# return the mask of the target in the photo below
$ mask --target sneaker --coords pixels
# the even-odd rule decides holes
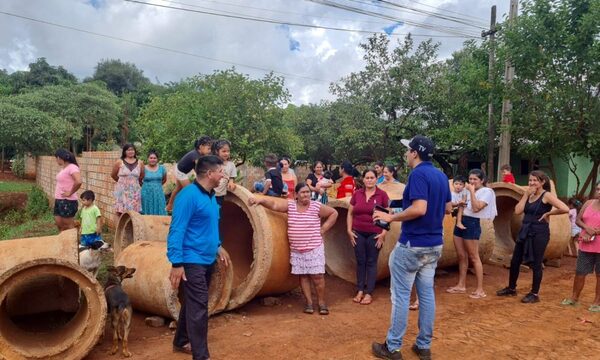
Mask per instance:
[[[420,360],[431,360],[431,350],[429,349],[421,349],[415,344],[414,343],[411,349],[418,356]]]
[[[524,303],[536,303],[540,301],[539,298],[539,296],[534,294],[530,292],[526,296],[522,298],[521,302]]]
[[[393,352],[392,352],[387,348],[387,344],[385,343],[386,342],[382,343],[373,342],[372,345],[372,353],[378,358],[392,360],[402,360],[403,358],[401,353],[399,349]]]
[[[497,291],[496,294],[498,296],[515,296],[517,295],[517,291],[508,287],[506,287],[502,289]]]

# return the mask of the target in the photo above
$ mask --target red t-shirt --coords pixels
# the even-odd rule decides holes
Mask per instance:
[[[337,194],[336,199],[344,198],[353,194],[355,189],[355,185],[354,178],[350,176],[343,178],[338,189],[337,190]]]
[[[386,192],[376,187],[375,192],[367,201],[366,196],[366,192],[364,188],[356,191],[351,198],[350,203],[353,207],[352,229],[357,231],[371,233],[381,233],[382,229],[379,227],[373,224],[373,215],[375,204],[386,208],[388,208],[389,198]]]
[[[504,175],[502,181],[505,182],[515,184],[516,182],[514,177],[512,173],[508,173]]]

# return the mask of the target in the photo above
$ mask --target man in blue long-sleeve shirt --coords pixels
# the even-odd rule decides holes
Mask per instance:
[[[186,187],[177,195],[167,240],[167,256],[172,265],[170,279],[173,289],[178,289],[181,285],[183,292],[183,303],[179,315],[178,324],[173,343],[173,351],[191,353],[194,360],[209,359],[207,338],[208,324],[208,292],[210,279],[217,256],[227,267],[230,261],[220,247],[219,226],[219,209],[213,189],[218,186],[223,174],[222,162],[218,157],[210,155],[199,158],[196,164],[195,170],[197,177],[193,185]]]

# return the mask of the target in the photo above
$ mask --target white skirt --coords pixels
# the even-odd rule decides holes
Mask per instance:
[[[290,255],[291,273],[295,275],[320,274],[325,274],[325,256],[323,243],[316,248],[305,252],[290,251]]]

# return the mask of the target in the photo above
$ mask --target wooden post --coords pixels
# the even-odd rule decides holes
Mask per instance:
[[[487,156],[487,160],[486,173],[490,182],[494,182],[494,176],[493,172],[494,166],[495,142],[495,128],[493,102],[493,93],[495,58],[495,43],[496,23],[496,6],[494,5],[491,9],[490,27],[489,31],[482,32],[482,37],[486,37],[489,36],[489,44],[490,48],[489,50],[488,81],[490,88],[488,108],[488,133]]]
[[[512,105],[509,99],[504,99],[503,101],[501,122],[502,130],[500,141],[498,161],[498,165],[497,178],[500,179],[501,177],[500,167],[505,164],[510,164],[511,140],[511,136],[510,129],[511,121],[508,114],[512,108]],[[505,82],[508,87],[513,80],[515,70],[511,63],[509,58],[507,57],[505,64]],[[516,19],[518,11],[518,0],[510,0],[510,9],[508,22],[510,26]]]

